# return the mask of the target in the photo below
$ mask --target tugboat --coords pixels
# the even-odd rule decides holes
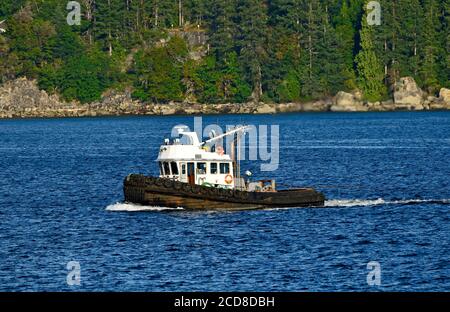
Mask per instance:
[[[246,127],[240,127],[201,143],[196,132],[191,132],[187,129],[183,128],[176,129],[180,136],[172,140],[166,139],[160,148],[157,160],[159,167],[160,175],[156,177],[131,174],[124,179],[124,194],[126,202],[150,206],[157,206],[201,210],[244,210],[269,208],[304,207],[323,207],[325,199],[323,194],[311,188],[304,188],[284,190],[278,189],[274,180],[263,180],[254,182],[246,181],[240,174],[240,162],[236,158],[235,146],[239,146],[239,137],[246,131]],[[221,146],[208,147],[211,143],[230,135],[234,135],[231,156],[226,154]],[[247,176],[252,174],[247,170]]]

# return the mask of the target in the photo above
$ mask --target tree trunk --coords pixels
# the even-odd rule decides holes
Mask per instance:
[[[179,0],[179,26],[180,28],[183,27],[184,22],[183,18],[182,5],[182,0]]]
[[[93,0],[83,0],[83,2],[86,8],[86,18],[88,21],[92,21],[93,19],[93,8],[95,4],[95,1]],[[93,42],[92,37],[92,28],[94,27],[89,27],[89,28],[86,33],[88,38],[89,43],[91,46]]]
[[[255,103],[257,103],[260,101],[262,94],[262,73],[261,66],[259,63],[257,66],[257,70],[255,79],[254,88],[253,92],[252,97]]]
[[[313,15],[312,3],[309,3],[308,25],[309,31],[308,41],[309,59],[309,78],[312,79],[313,60],[313,56],[312,37],[311,33],[312,29],[312,13]]]

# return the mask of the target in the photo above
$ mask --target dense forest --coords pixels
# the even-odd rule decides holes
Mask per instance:
[[[81,24],[69,26],[67,0],[0,0],[0,21],[4,20],[5,33],[0,34],[0,83],[21,76],[37,79],[40,88],[50,93],[57,93],[67,100],[78,100],[83,103],[99,100],[105,90],[132,88],[132,97],[147,102],[189,101],[207,103],[259,101],[272,102],[287,102],[317,99],[334,95],[340,90],[347,91],[361,90],[367,100],[376,101],[389,97],[398,78],[412,75],[422,88],[431,94],[438,92],[441,87],[449,87],[449,50],[450,0],[381,0],[381,25],[371,25],[366,17],[374,12],[367,8],[368,0],[77,0],[81,5]]]

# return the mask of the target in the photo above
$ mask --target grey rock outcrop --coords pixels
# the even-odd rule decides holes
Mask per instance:
[[[334,102],[330,109],[334,112],[353,112],[368,111],[369,107],[362,102],[362,101],[357,98],[359,97],[353,94],[341,91],[334,97]]]
[[[446,105],[450,107],[450,89],[444,88],[443,87],[440,91],[439,96],[439,100],[440,100]]]
[[[397,109],[410,110],[424,110],[423,102],[424,104],[424,92],[420,89],[415,81],[412,77],[403,77],[395,84],[394,95],[394,102]]]
[[[101,101],[87,104],[81,104],[77,102],[66,102],[56,95],[50,95],[38,88],[36,81],[22,78],[7,82],[0,86],[0,118],[56,117],[112,116],[117,115],[167,115],[230,114],[266,114],[300,112],[321,112],[325,111],[344,112],[384,111],[405,110],[439,110],[450,109],[450,89],[441,89],[439,97],[430,96],[426,97],[409,76],[400,80],[393,100],[372,103],[362,101],[362,94],[358,92],[352,93],[340,92],[333,98],[300,103],[298,102],[277,104],[273,103],[258,103],[252,102],[246,103],[204,104],[184,102],[172,102],[164,104],[143,103],[132,98],[130,88],[121,91],[109,90],[103,94]]]

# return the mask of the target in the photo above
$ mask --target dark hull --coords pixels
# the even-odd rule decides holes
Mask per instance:
[[[124,189],[125,201],[127,202],[151,206],[156,206],[191,209],[214,210],[241,210],[271,208],[298,207],[320,207],[324,205],[325,198],[323,194],[309,188],[290,190],[285,190],[274,192],[248,192],[232,190],[228,190],[188,184],[160,178],[148,177],[141,175],[129,175],[124,182]]]

